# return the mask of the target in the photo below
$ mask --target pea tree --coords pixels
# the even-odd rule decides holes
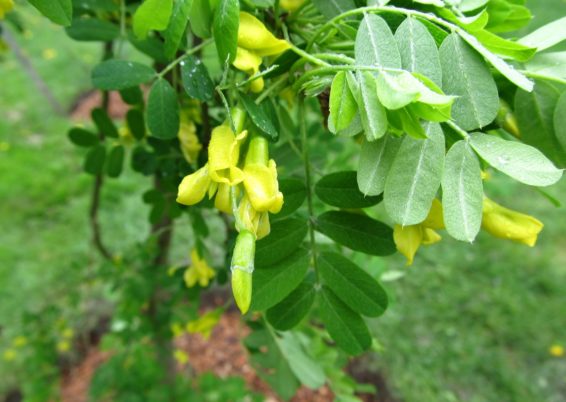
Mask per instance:
[[[301,383],[314,389],[328,383],[339,401],[354,400],[355,385],[341,370],[344,355],[356,355],[372,348],[372,336],[364,319],[381,316],[388,308],[388,296],[372,267],[372,256],[386,257],[400,251],[411,265],[420,247],[441,241],[441,234],[471,244],[481,230],[499,238],[534,246],[543,225],[538,219],[500,205],[484,193],[483,181],[495,170],[529,186],[544,187],[558,182],[566,162],[566,73],[564,52],[546,51],[566,38],[563,18],[515,41],[513,32],[527,25],[532,15],[521,0],[243,0],[29,0],[43,15],[64,28],[72,40],[101,42],[104,59],[92,70],[92,86],[102,92],[102,105],[92,111],[93,128],[71,128],[68,138],[85,151],[84,170],[95,177],[92,217],[94,244],[115,270],[104,277],[120,290],[116,313],[127,328],[114,342],[137,353],[154,349],[162,369],[148,378],[172,378],[171,338],[186,330],[208,334],[230,303],[199,317],[200,296],[230,281],[234,299],[252,333],[243,341],[259,374],[284,398],[290,398]],[[153,188],[143,189],[143,200],[151,206],[148,242],[133,248],[119,261],[114,257],[118,252],[103,240],[96,216],[104,181],[120,177],[126,159],[136,173],[152,178]],[[190,236],[188,268],[169,261],[168,253],[174,229]],[[109,91],[118,91],[129,109],[123,122],[111,121],[108,112]],[[102,396],[112,387],[131,392],[126,384],[103,380],[100,374],[94,395]],[[174,401],[179,382],[170,380],[166,387],[150,386],[152,392],[164,392]],[[151,58],[150,65],[125,57],[131,47]],[[12,9],[12,0],[0,1],[0,16]],[[101,370],[119,370],[119,354]]]

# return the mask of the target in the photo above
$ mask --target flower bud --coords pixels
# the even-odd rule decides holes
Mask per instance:
[[[186,205],[194,205],[201,201],[204,197],[209,189],[210,183],[211,182],[207,164],[195,172],[185,177],[179,185],[178,190],[177,202]]]
[[[252,274],[254,269],[255,243],[256,239],[253,233],[247,230],[242,230],[237,237],[232,259],[231,263],[232,281],[232,289],[235,301],[241,312],[245,314],[250,307],[252,294]]]

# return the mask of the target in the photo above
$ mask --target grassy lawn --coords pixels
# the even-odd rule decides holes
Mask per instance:
[[[551,357],[548,350],[552,344],[566,345],[566,259],[564,221],[564,208],[554,208],[534,190],[511,183],[497,174],[487,185],[487,193],[498,201],[538,217],[547,225],[536,248],[500,241],[483,234],[472,247],[446,238],[440,244],[420,250],[413,266],[405,270],[401,256],[379,263],[388,269],[404,272],[404,277],[386,284],[393,298],[392,306],[385,316],[371,324],[384,349],[370,363],[384,374],[395,395],[405,402],[560,402],[566,400],[566,358]],[[21,332],[20,317],[26,311],[36,311],[47,304],[72,306],[69,299],[75,290],[88,292],[97,286],[85,280],[90,269],[101,262],[91,246],[87,212],[89,207],[92,178],[81,172],[82,152],[68,142],[66,133],[71,124],[66,117],[55,115],[10,53],[0,63],[0,173],[0,220],[2,226],[0,240],[0,349]],[[60,103],[68,108],[79,93],[89,87],[89,70],[100,58],[100,48],[94,45],[72,42],[61,29],[53,26],[31,10],[25,12],[24,24],[29,32],[17,39]],[[116,251],[145,238],[148,229],[141,195],[150,185],[129,171],[120,180],[107,182],[102,200],[101,221],[107,243]],[[10,365],[0,359],[0,395],[9,381]],[[564,181],[548,191],[566,204],[566,185]],[[82,308],[72,307],[73,314],[81,314]]]

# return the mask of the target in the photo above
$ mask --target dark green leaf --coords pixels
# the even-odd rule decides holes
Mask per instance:
[[[66,28],[67,34],[72,38],[78,41],[111,41],[117,38],[120,34],[119,27],[110,22],[96,18],[82,18],[73,20],[72,25]]]
[[[108,176],[114,178],[118,177],[121,174],[123,167],[125,152],[123,145],[117,145],[112,148],[109,153],[106,164],[106,171]]]
[[[257,242],[256,247],[256,252],[255,263],[257,267],[268,267],[285,258],[292,253],[299,247],[306,235],[308,230],[307,221],[295,218],[288,218],[283,220],[275,222],[271,225],[271,231],[270,235]]]
[[[119,136],[117,129],[113,122],[110,118],[106,110],[99,108],[94,108],[91,113],[91,117],[100,133],[107,137],[118,138]]]
[[[129,33],[128,38],[129,42],[138,50],[151,58],[154,62],[163,64],[167,64],[169,60],[165,57],[164,50],[164,42],[156,36],[149,36],[144,39],[138,39],[133,33]]]
[[[273,121],[272,113],[268,110],[269,106],[267,100],[258,105],[255,102],[253,98],[245,94],[240,94],[240,97],[249,116],[257,127],[273,142],[277,141],[279,137],[279,133],[276,126],[277,122]]]
[[[385,291],[378,282],[362,269],[345,257],[337,253],[322,253],[318,260],[319,272],[325,284],[347,305],[353,310],[362,315],[370,317],[376,317],[384,313],[388,304],[388,298]]]
[[[138,140],[144,139],[146,133],[145,132],[145,125],[143,113],[137,109],[130,109],[126,115],[126,119],[128,127],[133,136]]]
[[[92,72],[92,80],[95,87],[105,90],[117,90],[126,89],[149,81],[155,76],[155,72],[152,68],[140,63],[123,60],[108,60],[97,65]]]
[[[189,14],[191,10],[193,1],[191,0],[174,0],[172,11],[168,26],[163,35],[165,39],[164,52],[166,58],[171,59],[174,57],[181,42],[187,26]]]
[[[306,188],[302,180],[294,179],[281,179],[279,182],[279,188],[284,196],[284,202],[282,210],[276,215],[273,217],[279,219],[288,216],[297,210],[304,202],[306,198]]]
[[[131,164],[133,170],[147,176],[155,172],[157,165],[155,154],[149,151],[143,146],[139,145],[133,149],[132,156]]]
[[[279,303],[267,310],[266,315],[267,320],[277,329],[283,331],[289,330],[298,325],[309,312],[315,299],[315,291],[312,282],[304,280],[301,284]]]
[[[196,58],[195,56],[189,55],[182,60],[180,64],[181,66],[181,75],[184,89],[190,97],[203,101],[206,101],[211,99],[214,93],[214,86],[207,69],[200,59]]]
[[[168,139],[175,138],[178,133],[180,125],[179,114],[179,108],[175,91],[169,82],[160,78],[153,85],[150,91],[147,107],[146,116],[147,125],[151,134],[155,137],[161,139]]]
[[[364,139],[361,149],[359,165],[357,175],[357,183],[362,194],[373,196],[383,193],[387,176],[402,141],[398,138],[392,135],[386,135],[375,141],[371,142]]]
[[[132,27],[135,35],[140,39],[145,39],[147,36],[149,31],[152,30],[162,31],[166,29],[169,23],[173,7],[173,0],[144,0],[144,2],[139,6],[134,14]]]
[[[123,101],[129,105],[137,105],[143,103],[144,99],[143,98],[143,94],[139,86],[132,86],[134,87],[127,88],[120,90],[120,95]]]
[[[239,27],[239,15],[240,9],[238,0],[219,0],[214,13],[213,30],[213,34],[221,66],[225,66],[225,63],[231,64],[234,60],[236,56],[238,31]]]
[[[273,265],[267,266],[263,265],[257,266],[253,274],[253,280],[252,301],[251,310],[265,310],[273,306],[282,300],[302,282],[309,266],[310,256],[307,250],[302,249],[296,250],[296,248],[294,253]]]
[[[208,38],[211,36],[212,16],[212,12],[211,5],[209,0],[193,0],[193,2],[189,18],[191,27],[196,36],[203,38]]]
[[[361,316],[353,311],[345,304],[327,287],[323,287],[320,293],[320,314],[322,322],[324,323],[329,334],[339,347],[349,354],[354,355],[360,354],[371,346],[371,336],[367,327]]]
[[[97,135],[87,130],[80,128],[75,127],[70,130],[68,134],[70,141],[74,144],[78,146],[85,147],[90,147],[95,145],[99,143],[99,139]]]
[[[351,249],[373,255],[384,256],[393,254],[396,250],[393,240],[393,233],[390,227],[365,215],[339,211],[330,211],[322,214],[316,220],[316,229],[333,240]]]
[[[343,171],[329,174],[320,179],[315,186],[315,193],[322,201],[329,205],[339,208],[347,208],[351,209],[366,208],[381,202],[382,196],[372,196],[366,197],[359,189],[357,184],[356,171]]]
[[[106,157],[106,149],[103,144],[99,144],[90,149],[86,155],[84,165],[84,171],[93,175],[101,174],[103,170]]]
[[[72,0],[29,0],[30,5],[31,4],[45,16],[53,22],[59,25],[67,26],[71,24],[72,16]]]

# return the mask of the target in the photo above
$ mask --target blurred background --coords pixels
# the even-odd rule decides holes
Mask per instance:
[[[96,94],[86,92],[90,86],[90,69],[102,58],[100,46],[73,42],[62,29],[48,22],[31,7],[19,3],[23,33],[7,28],[6,47],[0,54],[0,400],[17,401],[20,390],[32,390],[38,401],[54,389],[61,390],[63,402],[88,401],[88,388],[96,368],[108,358],[107,346],[99,341],[108,328],[115,294],[100,281],[102,260],[92,246],[88,215],[93,178],[82,171],[82,152],[69,142],[66,133],[72,125],[88,124],[90,109],[100,102]],[[356,367],[364,367],[358,377],[378,385],[378,401],[469,401],[566,402],[566,220],[563,207],[556,207],[542,194],[495,174],[486,184],[486,193],[499,202],[541,219],[546,224],[535,249],[497,240],[482,233],[473,246],[446,239],[442,243],[420,251],[413,266],[405,268],[403,258],[373,259],[394,302],[385,315],[370,324],[379,341],[376,352],[363,357]],[[150,185],[127,168],[121,180],[107,181],[101,201],[100,220],[106,242],[116,250],[124,250],[146,237],[149,208],[142,200],[142,194]],[[196,366],[223,375],[244,376],[250,387],[261,391],[263,386],[237,370],[234,359],[244,366],[246,357],[237,343],[213,358],[198,350],[208,348],[206,341],[197,338],[188,354]],[[535,17],[528,30],[532,30],[564,14],[566,4],[563,0],[527,1]],[[566,180],[548,190],[548,194],[566,204]],[[237,334],[239,321],[228,317],[221,322],[222,330],[231,335]],[[178,237],[173,252],[184,256],[186,247]],[[118,104],[112,110],[119,122],[123,114]],[[131,57],[143,60],[143,56],[132,51]],[[316,400],[331,400],[323,394]]]

